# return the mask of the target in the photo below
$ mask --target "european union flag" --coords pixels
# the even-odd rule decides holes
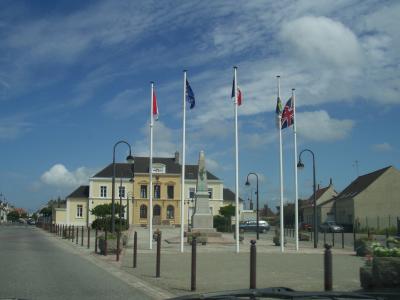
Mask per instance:
[[[195,96],[191,87],[188,81],[186,79],[186,100],[190,105],[190,109],[194,108],[195,104]]]

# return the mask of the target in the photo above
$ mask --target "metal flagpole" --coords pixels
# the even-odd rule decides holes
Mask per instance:
[[[153,101],[154,93],[154,82],[151,82],[151,93],[150,104],[151,102],[150,109],[150,147],[149,168],[149,221],[149,248],[151,251],[152,247],[153,239],[152,234],[153,228],[152,230],[153,214],[153,187],[152,178],[153,178],[152,174],[153,166],[152,168],[153,158],[153,132],[154,118],[153,113],[154,105]]]
[[[238,144],[238,117],[237,108],[238,104],[237,100],[237,68],[235,65],[234,70],[234,99],[234,103],[235,125],[235,164],[236,168],[235,181],[235,225],[236,247],[236,253],[239,253],[240,248],[239,247],[239,170],[238,151],[239,153]]]
[[[297,158],[297,132],[296,109],[295,94],[295,90],[293,87],[292,91],[293,111],[293,119],[294,147],[294,163],[295,185],[295,231],[296,251],[300,250],[299,249],[299,235],[298,228],[299,224],[298,219],[298,189]]]
[[[184,250],[184,199],[185,193],[184,195],[185,189],[184,190],[185,184],[185,145],[186,117],[186,81],[187,79],[186,70],[184,70],[183,83],[183,115],[182,136],[182,164],[181,185],[181,203],[180,207],[181,225],[181,233],[180,250],[183,254]]]
[[[282,146],[282,131],[281,114],[279,114],[279,125],[278,123],[279,129],[279,136],[280,164],[280,240],[281,252],[284,252],[284,221],[283,194],[283,167]],[[278,82],[278,96],[280,99],[280,77],[278,74],[277,78]]]

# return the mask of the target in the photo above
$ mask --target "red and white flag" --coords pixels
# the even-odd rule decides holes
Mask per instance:
[[[159,113],[158,108],[156,94],[154,89],[153,91],[152,108],[152,112],[154,120],[158,121]]]

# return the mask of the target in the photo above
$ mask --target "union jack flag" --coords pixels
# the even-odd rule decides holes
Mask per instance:
[[[284,129],[293,125],[294,123],[294,114],[292,96],[287,102],[282,113],[281,122],[281,128]]]

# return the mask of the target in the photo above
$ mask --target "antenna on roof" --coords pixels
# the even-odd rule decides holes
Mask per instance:
[[[359,176],[359,161],[357,160],[355,160],[353,164],[353,168],[354,166],[356,170],[356,174],[358,178]]]

